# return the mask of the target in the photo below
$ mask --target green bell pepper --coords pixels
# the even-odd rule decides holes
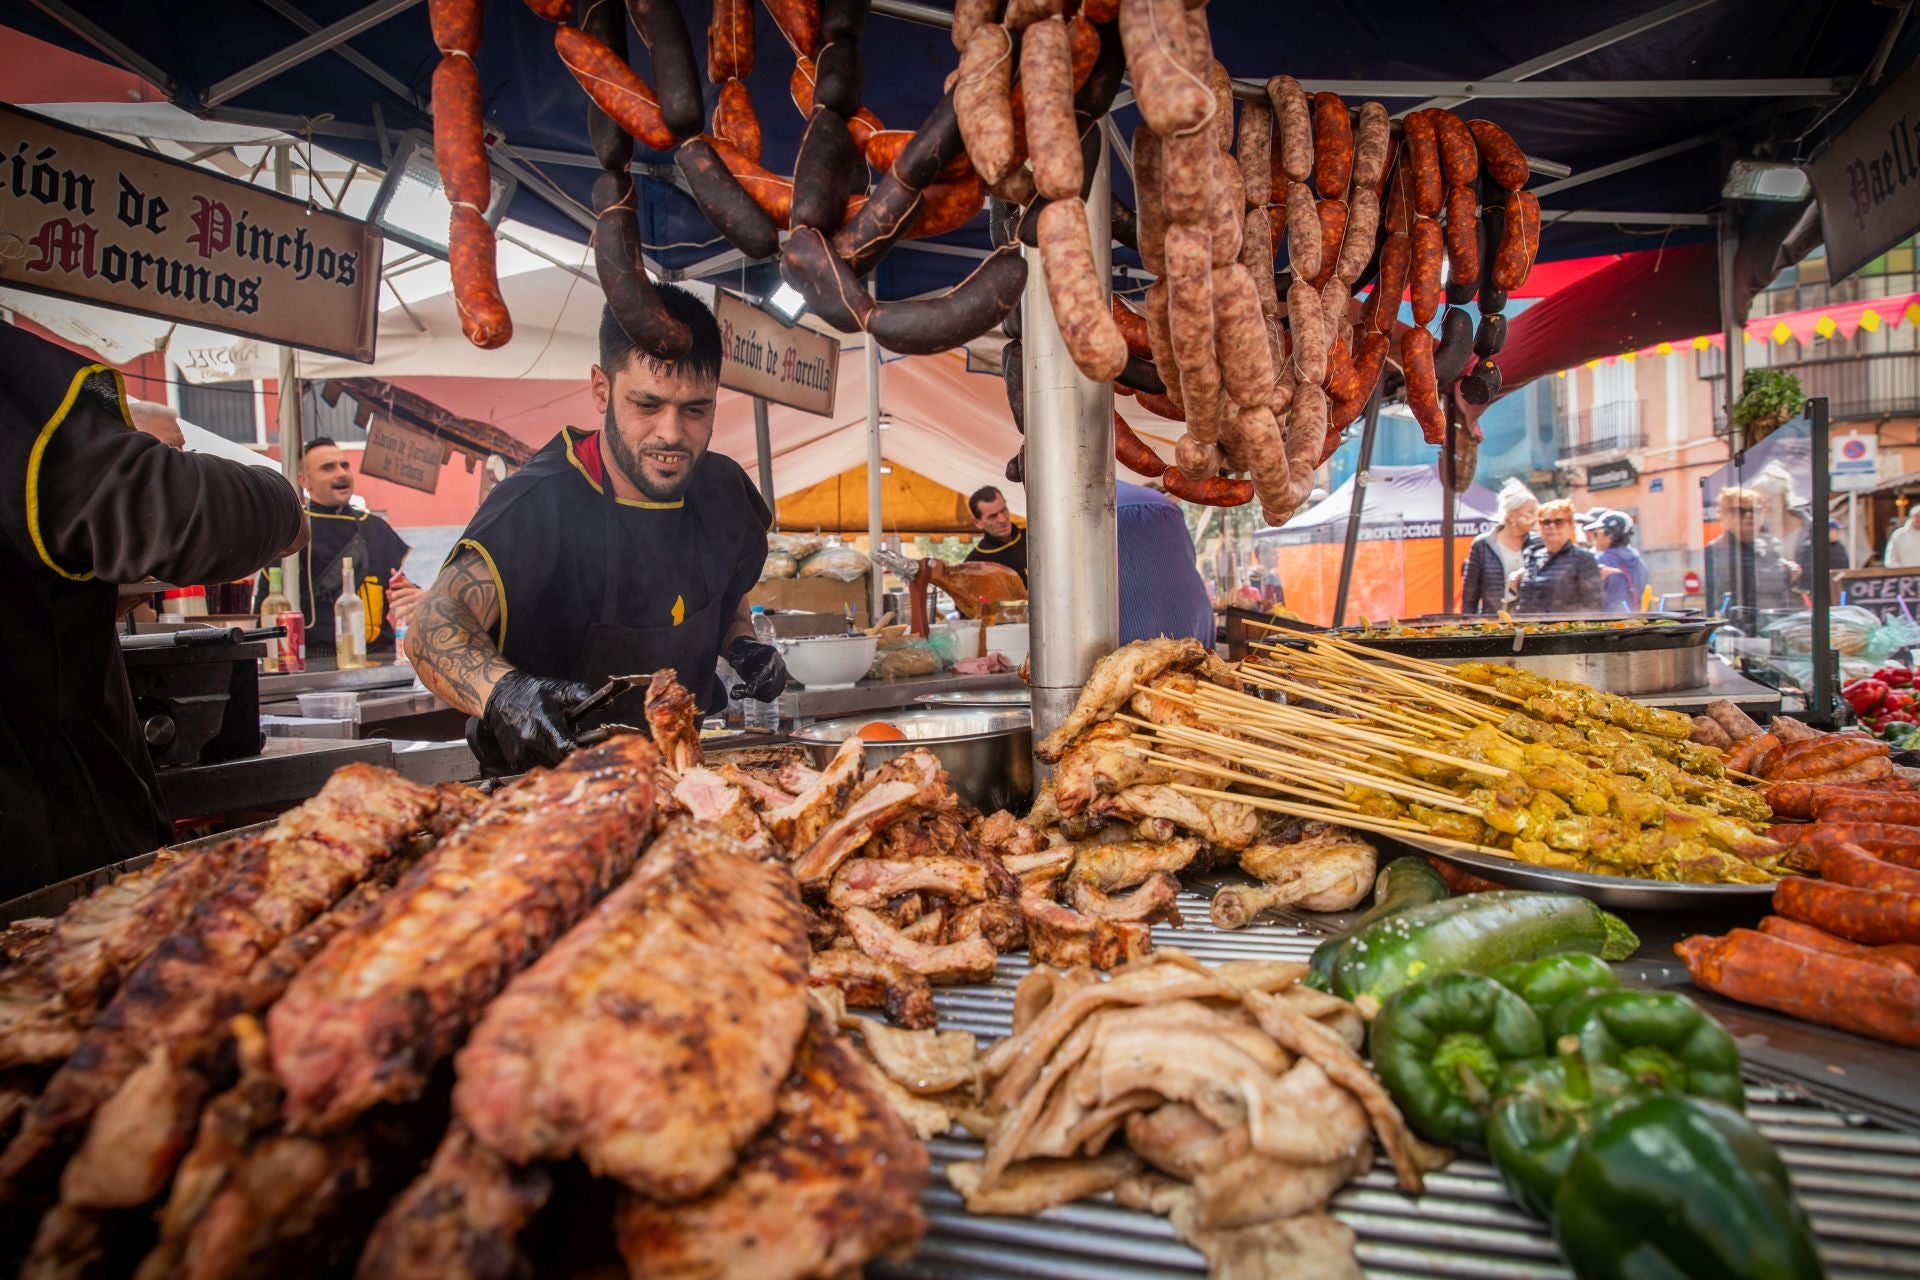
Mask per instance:
[[[1540,1021],[1523,999],[1489,977],[1458,971],[1407,986],[1390,997],[1371,1025],[1370,1045],[1375,1069],[1414,1130],[1429,1140],[1449,1145],[1478,1144],[1484,1139],[1487,1116],[1506,1087],[1510,1067],[1542,1055],[1546,1043]]]
[[[1583,996],[1557,1009],[1550,1020],[1550,1032],[1555,1040],[1564,1035],[1576,1035],[1590,1059],[1615,1067],[1643,1084],[1720,1101],[1741,1110],[1744,1106],[1740,1056],[1734,1039],[1690,998],[1677,992],[1610,991]]]
[[[1506,1188],[1526,1211],[1543,1220],[1551,1216],[1556,1191],[1586,1134],[1614,1110],[1636,1103],[1647,1094],[1621,1071],[1588,1061],[1576,1037],[1568,1036],[1557,1042],[1557,1054],[1528,1072],[1522,1067],[1511,1091],[1497,1103],[1487,1125],[1486,1146]]]
[[[1795,1200],[1787,1171],[1770,1143],[1738,1111],[1704,1099],[1658,1093],[1612,1113],[1593,1129],[1567,1169],[1554,1201],[1554,1236],[1578,1280],[1820,1280],[1824,1272],[1807,1218]]]
[[[1596,989],[1611,990],[1618,988],[1618,982],[1610,965],[1598,956],[1578,952],[1539,957],[1534,960],[1517,962],[1499,967],[1490,975],[1527,1001],[1545,1025],[1560,1005]]]

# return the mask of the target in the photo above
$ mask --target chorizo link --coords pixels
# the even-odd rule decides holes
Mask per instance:
[[[1193,30],[1181,0],[1121,0],[1118,17],[1119,31],[1140,112],[1147,125],[1166,139],[1202,126],[1215,106],[1210,85],[1191,71]]]
[[[1280,170],[1290,182],[1305,182],[1312,176],[1315,158],[1311,111],[1305,94],[1298,82],[1292,76],[1276,75],[1268,80],[1266,88],[1273,115],[1278,139],[1277,158]]]
[[[1022,32],[1036,24],[1051,18],[1063,17],[1067,10],[1066,0],[1008,0],[1002,20],[1010,31]]]
[[[1320,273],[1324,248],[1321,242],[1321,222],[1311,189],[1307,183],[1295,181],[1289,184],[1287,195],[1286,224],[1290,267],[1296,280],[1309,282]]]
[[[1880,822],[1829,822],[1818,825],[1776,825],[1768,831],[1772,839],[1788,842],[1817,844],[1833,841],[1854,844],[1879,857],[1910,867],[1920,867],[1920,828]],[[1782,784],[1805,786],[1810,784]]]
[[[1445,417],[1441,406],[1433,357],[1434,337],[1426,328],[1415,325],[1401,335],[1399,348],[1402,367],[1406,382],[1407,402],[1421,428],[1425,441],[1430,444],[1441,444],[1445,438]]]
[[[1214,192],[1220,173],[1218,162],[1219,153],[1204,130],[1163,138],[1161,150],[1161,196],[1169,223],[1200,227],[1209,223],[1215,207]]]
[[[1769,734],[1761,734],[1742,739],[1727,756],[1723,763],[1725,769],[1736,772],[1750,772],[1752,763],[1761,752],[1769,748],[1777,749],[1780,745],[1779,738]]]
[[[1860,888],[1797,877],[1782,880],[1774,889],[1773,910],[1782,916],[1813,925],[1848,940],[1871,945],[1920,944],[1920,894]]]
[[[1273,115],[1270,107],[1265,101],[1255,100],[1244,104],[1241,109],[1238,130],[1237,158],[1242,174],[1246,204],[1250,206],[1266,205],[1271,198],[1273,161]]]
[[[513,337],[510,317],[498,285],[494,235],[483,214],[466,204],[453,205],[450,218],[449,257],[455,302],[465,336],[476,346],[489,350],[503,345]]]
[[[1254,495],[1260,499],[1263,509],[1275,512],[1289,511],[1290,476],[1289,455],[1281,427],[1271,410],[1262,405],[1247,407],[1238,420],[1239,443],[1252,481]]]
[[[1538,198],[1533,192],[1523,190],[1513,193],[1509,204],[1516,203],[1520,204],[1520,230],[1525,247],[1526,267],[1522,275],[1521,284],[1525,282],[1538,255],[1541,216]]]
[[[1237,507],[1245,504],[1253,498],[1251,481],[1218,477],[1197,481],[1190,481],[1175,467],[1169,467],[1162,478],[1162,489],[1171,496],[1197,504],[1221,507]]]
[[[1215,58],[1210,61],[1209,82],[1214,98],[1214,113],[1212,121],[1212,130],[1219,149],[1224,152],[1231,152],[1235,138],[1235,122],[1232,80],[1223,63]],[[1190,21],[1196,16],[1190,14]]]
[[[1413,321],[1416,326],[1428,325],[1437,313],[1441,301],[1444,248],[1440,225],[1431,217],[1419,216],[1414,220],[1411,247],[1410,283]]]
[[[1491,121],[1476,119],[1466,123],[1477,146],[1485,172],[1503,189],[1509,192],[1516,191],[1525,186],[1528,179],[1528,167],[1525,154],[1505,130]]]
[[[1077,199],[1084,177],[1072,102],[1072,71],[1066,22],[1058,17],[1048,17],[1029,26],[1023,35],[1019,64],[1019,78],[1026,106],[1025,138],[1039,194],[1053,200]]]
[[[780,229],[785,229],[790,225],[793,194],[793,184],[790,178],[770,172],[721,139],[709,136],[706,140],[716,155],[739,183]]]
[[[1345,225],[1332,275],[1350,284],[1357,283],[1374,253],[1379,229],[1379,214],[1378,197],[1371,189],[1356,183],[1347,206]]]
[[[1095,261],[1084,203],[1075,196],[1049,203],[1039,214],[1039,240],[1049,297],[1063,342],[1081,373],[1096,383],[1112,381],[1124,369],[1127,358],[1127,345],[1111,313]]]
[[[1361,338],[1359,351],[1352,361],[1355,375],[1350,385],[1353,394],[1337,400],[1330,398],[1328,410],[1328,429],[1331,434],[1341,431],[1361,415],[1379,380],[1391,343],[1387,333],[1369,332]]]
[[[1391,157],[1391,123],[1387,111],[1379,102],[1363,102],[1358,110],[1358,122],[1355,134],[1352,184],[1356,193],[1362,190],[1370,191],[1377,200],[1385,182],[1388,163]]]
[[[713,84],[723,84],[730,80],[747,78],[753,70],[755,53],[754,0],[713,0],[708,29],[708,77]]]
[[[1920,972],[1920,948],[1910,944],[1892,944],[1876,947],[1851,942],[1804,923],[1770,915],[1763,918],[1758,926],[1761,933],[1797,945],[1910,972]]]
[[[1265,405],[1274,380],[1263,314],[1251,273],[1240,263],[1234,262],[1212,270],[1215,337],[1221,360],[1222,379],[1229,396],[1241,406]]]
[[[1524,284],[1530,268],[1524,224],[1525,201],[1520,198],[1520,192],[1509,196],[1503,211],[1503,228],[1501,238],[1494,254],[1492,281],[1500,290],[1510,291]]]
[[[1215,151],[1213,159],[1214,174],[1210,189],[1209,228],[1214,266],[1219,267],[1238,261],[1243,244],[1244,224],[1243,188],[1236,160],[1227,152]]]
[[[1313,284],[1321,288],[1334,276],[1338,253],[1343,241],[1347,220],[1347,206],[1342,200],[1318,200],[1315,210],[1320,229],[1319,240],[1321,251],[1321,267],[1313,276]]]
[[[1414,213],[1435,217],[1443,210],[1444,189],[1432,109],[1411,112],[1402,122],[1410,179],[1409,195]]]
[[[459,53],[471,58],[478,53],[482,36],[483,0],[429,0],[430,29],[435,46],[444,55]]]
[[[1184,410],[1165,395],[1142,392],[1136,392],[1135,398],[1142,407],[1158,416],[1174,421],[1184,422],[1185,417]]]
[[[1167,465],[1147,443],[1141,439],[1127,421],[1116,411],[1113,416],[1114,422],[1116,461],[1137,474],[1152,479],[1159,479],[1167,469]]]
[[[1218,475],[1222,468],[1223,454],[1220,444],[1202,444],[1189,433],[1183,433],[1175,443],[1175,466],[1187,480],[1196,481],[1207,479]],[[1227,413],[1225,421],[1232,421],[1233,414]]]
[[[454,204],[468,204],[484,212],[491,201],[490,168],[486,152],[481,88],[477,70],[469,56],[444,56],[432,74],[432,93],[435,158],[448,201]]]
[[[571,0],[527,0],[528,7],[538,16],[556,23],[565,22],[570,15],[572,8]]]
[[[1906,894],[1920,894],[1920,872],[1876,857],[1864,849],[1844,843],[1822,843],[1818,848],[1820,876],[1828,882],[1870,890],[1884,890]]]
[[[1322,386],[1326,377],[1328,344],[1327,329],[1322,317],[1320,295],[1310,281],[1296,277],[1287,294],[1288,320],[1292,339],[1295,369],[1301,383],[1307,385]]]
[[[997,22],[1003,6],[1003,0],[956,0],[951,31],[952,44],[957,52],[964,52],[969,41],[980,27]]]
[[[679,140],[666,119],[651,87],[602,41],[569,25],[555,27],[555,47],[563,63],[598,107],[637,140],[656,152],[671,152]]]
[[[1357,395],[1359,379],[1358,369],[1345,336],[1336,336],[1329,349],[1326,388],[1329,404],[1330,420],[1334,415],[1335,407],[1351,400]]]
[[[1344,342],[1352,350],[1352,298],[1346,282],[1335,275],[1320,287],[1321,318],[1329,348],[1330,359],[1333,345]]]
[[[1149,337],[1147,319],[1116,294],[1111,299],[1111,310],[1115,323],[1125,341],[1129,355],[1150,361],[1156,358]],[[1151,474],[1157,475],[1157,470]]]
[[[1433,125],[1444,181],[1448,187],[1471,187],[1477,183],[1480,170],[1479,154],[1471,132],[1458,116],[1446,109],[1433,109],[1429,116]]]
[[[1352,176],[1354,163],[1354,141],[1349,113],[1345,103],[1338,95],[1330,92],[1319,92],[1312,95],[1312,113],[1314,148],[1313,185],[1321,200],[1344,201]]]
[[[1479,255],[1479,222],[1477,201],[1474,187],[1456,185],[1448,190],[1446,201],[1445,245],[1447,254],[1449,283],[1458,282],[1469,288],[1475,285],[1480,274]]]
[[[713,109],[712,133],[732,146],[743,155],[756,162],[760,160],[763,143],[762,130],[746,87],[740,79],[734,78],[726,81],[721,87]]]
[[[593,200],[597,219],[594,240],[596,271],[610,312],[632,341],[649,356],[667,363],[678,359],[691,346],[691,329],[669,312],[650,279],[644,263],[633,177],[627,171],[604,172],[594,181]]]
[[[1852,957],[1819,951],[1747,929],[1735,929],[1721,939],[1699,934],[1674,945],[1696,984],[1731,999],[1776,1010],[1794,1017],[1903,1045],[1920,1045],[1920,977],[1905,975]]]
[[[1400,233],[1390,234],[1382,248],[1377,281],[1370,294],[1365,315],[1366,326],[1370,332],[1391,333],[1398,314],[1399,304],[1406,287],[1412,252],[1410,236]]]
[[[1166,398],[1174,408],[1180,409],[1183,404],[1179,376],[1179,367],[1173,343],[1169,307],[1169,290],[1164,278],[1149,286],[1142,298],[1144,315],[1152,357],[1166,387]],[[1184,412],[1170,414],[1157,410],[1162,416],[1184,418]]]
[[[820,0],[763,0],[777,28],[798,57],[809,59],[816,57],[821,46],[822,22]]]
[[[1015,136],[1011,104],[1011,89],[1013,42],[1005,28],[996,24],[980,27],[969,41],[961,59],[953,89],[956,116],[973,168],[990,187],[1004,179],[1015,163]]]
[[[1286,437],[1289,463],[1289,511],[1297,509],[1310,494],[1313,474],[1327,452],[1326,443],[1329,433],[1328,403],[1322,386],[1304,383],[1297,388]]]
[[[1167,224],[1167,217],[1162,196],[1162,145],[1158,135],[1143,124],[1135,130],[1131,145],[1137,204],[1136,213],[1138,248],[1144,267],[1157,276],[1164,271],[1163,245]]]

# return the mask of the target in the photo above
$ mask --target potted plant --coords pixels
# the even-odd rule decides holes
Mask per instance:
[[[1732,422],[1746,431],[1750,442],[1756,437],[1773,431],[1800,413],[1806,399],[1800,380],[1792,374],[1781,370],[1763,368],[1747,370],[1743,378],[1741,394],[1733,406]]]

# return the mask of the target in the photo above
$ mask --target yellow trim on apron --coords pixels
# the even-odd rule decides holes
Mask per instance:
[[[605,494],[604,487],[589,474],[574,451],[571,428],[562,428],[562,435],[565,445],[565,453],[570,462],[597,494]],[[640,509],[657,510],[681,509],[684,505],[684,497],[670,502],[652,502],[622,498],[615,495],[614,500],[617,505]]]
[[[45,452],[55,432],[70,413],[87,378],[99,372],[107,372],[115,379],[116,400],[124,423],[132,430],[133,424],[125,399],[121,375],[103,363],[83,367],[76,372],[61,403],[39,432],[29,454],[26,482],[26,520],[31,541],[44,564],[62,578],[72,581],[89,581],[95,577],[94,572],[73,573],[58,565],[48,551],[39,523],[39,473]]]

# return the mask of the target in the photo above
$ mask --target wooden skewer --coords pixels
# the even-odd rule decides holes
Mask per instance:
[[[1177,783],[1172,785],[1176,791],[1198,797],[1231,801],[1274,812],[1312,819],[1317,819],[1393,837],[1409,834],[1404,828],[1396,828],[1372,816],[1318,811],[1309,806],[1257,796],[1215,791]],[[1423,841],[1490,855],[1512,861],[1521,861],[1512,852],[1437,835],[1423,829],[1418,833]]]
[[[1266,778],[1244,774],[1217,766],[1170,756],[1149,750],[1143,750],[1144,758],[1179,769],[1206,774],[1230,781],[1251,784],[1274,790],[1289,791],[1324,804],[1334,805],[1344,810],[1357,811],[1357,805],[1343,797],[1327,795],[1305,787],[1300,787]],[[1417,823],[1408,821],[1407,826],[1418,827]]]
[[[1384,772],[1373,772],[1347,768],[1322,759],[1314,762],[1319,770],[1330,776],[1357,785],[1395,795],[1436,808],[1442,808],[1477,816],[1479,811],[1456,797],[1412,783],[1400,776]],[[1204,731],[1182,728],[1175,739],[1212,739],[1239,746],[1237,740],[1222,738]],[[1225,758],[1234,759],[1232,752],[1225,752]]]

